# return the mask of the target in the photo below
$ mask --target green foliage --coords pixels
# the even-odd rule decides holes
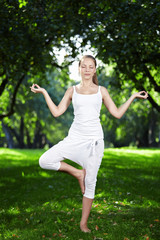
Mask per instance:
[[[150,97],[149,100],[153,107],[160,111],[160,101],[154,93],[155,92],[160,93],[160,79],[159,75],[160,53],[160,43],[159,39],[160,33],[159,23],[160,19],[160,5],[159,1],[143,1],[139,0],[134,2],[128,1],[113,1],[107,4],[106,7],[105,1],[101,1],[99,7],[101,7],[101,15],[98,10],[96,15],[92,14],[92,18],[95,18],[97,22],[89,33],[88,37],[91,41],[91,45],[95,47],[97,51],[97,56],[105,63],[115,63],[115,68],[117,76],[117,87],[122,88],[126,83],[126,81],[132,81],[132,85],[138,90],[142,90],[144,89],[150,93]]]
[[[160,4],[158,0],[152,1],[144,1],[140,0],[130,1],[108,1],[104,0],[100,1],[78,1],[73,0],[55,1],[24,1],[26,0],[13,1],[1,0],[0,5],[1,20],[0,33],[0,99],[1,103],[0,110],[0,119],[4,119],[4,124],[6,124],[11,128],[20,129],[24,122],[25,128],[24,145],[28,142],[28,146],[32,143],[35,136],[39,132],[46,135],[51,143],[52,139],[48,132],[54,134],[56,130],[57,140],[67,132],[63,126],[69,126],[71,118],[67,115],[61,118],[59,126],[62,130],[57,131],[55,125],[55,119],[53,127],[53,119],[48,118],[48,110],[43,108],[45,102],[41,99],[31,100],[29,87],[31,83],[36,82],[46,87],[49,81],[47,77],[54,75],[55,68],[59,71],[73,61],[82,48],[89,44],[94,48],[98,58],[115,69],[114,74],[107,78],[108,83],[106,83],[105,74],[100,74],[100,81],[111,91],[111,95],[118,106],[125,101],[132,91],[147,90],[150,96],[149,98],[150,106],[147,102],[142,106],[138,100],[126,115],[119,121],[113,121],[105,112],[104,107],[102,110],[102,121],[105,128],[107,145],[111,142],[114,146],[120,146],[132,141],[134,144],[142,139],[153,138],[153,143],[158,137],[158,121],[159,115],[151,107],[159,111],[160,97],[159,99],[160,83],[159,73],[160,67],[160,40],[159,42],[160,29],[159,25],[160,19]],[[55,77],[55,83],[65,89],[70,83],[68,76],[68,70],[67,68],[62,71],[60,81],[58,72]],[[63,48],[67,49],[62,66],[58,66],[58,61],[55,54],[55,49],[59,51]],[[147,125],[152,126],[151,122],[152,116],[155,123],[156,133],[154,137],[146,137]],[[60,90],[57,85],[52,98],[58,103],[64,92]],[[135,135],[133,138],[132,129],[135,128]],[[15,116],[9,120],[9,117],[16,112]],[[50,91],[54,89],[52,84]],[[45,130],[42,132],[42,125]],[[14,142],[17,139],[14,135]],[[144,142],[139,145],[146,145]],[[49,124],[45,124],[46,120]]]
[[[115,67],[118,78],[117,81],[117,86],[122,86],[126,80],[132,80],[134,87],[139,90],[144,89],[150,92],[150,103],[159,111],[159,102],[153,94],[153,90],[159,93],[160,88],[159,69],[160,60],[159,43],[159,38],[160,30],[159,26],[160,16],[160,6],[159,1],[144,1],[140,0],[136,1],[114,1],[110,2],[102,1],[67,1],[38,1],[10,1],[2,0],[0,3],[1,18],[0,41],[0,59],[1,65],[0,70],[1,82],[0,95],[6,90],[11,96],[10,102],[5,100],[7,107],[1,109],[1,118],[13,114],[16,96],[19,86],[27,76],[44,73],[48,66],[58,66],[56,57],[54,51],[55,48],[59,50],[64,47],[68,50],[65,59],[64,64],[70,62],[75,58],[79,51],[80,47],[84,47],[88,42],[96,49],[98,57],[105,63],[116,63]],[[76,47],[79,40],[79,48]]]
[[[131,105],[127,111],[121,119],[116,119],[107,111],[105,105],[102,106],[101,115],[101,122],[103,127],[106,147],[116,147],[129,146],[127,145],[134,146],[144,147],[151,146],[158,146],[159,130],[159,121],[160,115],[157,111],[153,110],[153,109],[148,100],[144,100],[136,99]],[[137,91],[134,87],[132,80],[125,81],[121,87],[117,88],[117,78],[116,74],[114,70],[114,66],[108,65],[102,69],[99,75],[99,83],[104,86],[108,89],[109,93],[117,106],[118,107],[124,103],[133,93]]]
[[[29,3],[26,1],[10,1],[2,0],[0,3],[1,18],[0,39],[0,63],[1,61],[0,70],[0,96],[2,96],[2,101],[7,106],[1,105],[0,112],[1,118],[12,115],[15,110],[16,97],[20,100],[26,96],[17,95],[19,88],[23,81],[27,80],[32,76],[39,75],[45,73],[48,66],[59,67],[54,51],[54,47],[60,49],[68,46],[68,58],[65,58],[64,65],[67,65],[67,59],[71,61],[73,56],[75,56],[75,49],[70,39],[72,27],[71,20],[72,17],[70,13],[73,11],[68,6],[68,1],[63,2],[55,1],[54,2],[48,1],[30,1]],[[77,9],[77,4],[73,6]],[[65,8],[66,3],[67,7]],[[10,98],[7,96],[10,95]]]
[[[45,102],[44,98],[42,94],[33,94],[30,90],[30,86],[34,81],[43,86],[47,90],[54,102],[58,105],[62,98],[65,92],[72,82],[69,78],[67,72],[69,70],[65,69],[60,71],[56,70],[54,72],[50,68],[46,75],[47,83],[44,83],[38,75],[35,79],[30,79],[30,81],[25,83],[25,85],[20,86],[20,93],[18,93],[18,97],[16,105],[17,112],[10,117],[6,117],[3,122],[9,129],[12,133],[13,138],[14,142],[14,147],[18,147],[23,148],[25,147],[30,148],[40,148],[46,145],[52,145],[56,143],[62,139],[67,135],[67,130],[69,127],[73,118],[72,106],[69,107],[66,113],[57,119],[52,116]],[[23,118],[23,126],[20,125]],[[25,95],[25,98],[21,97]],[[42,145],[42,141],[44,142]],[[19,135],[19,137],[16,136]]]
[[[0,183],[1,193],[0,197],[1,205],[0,210],[1,214],[0,233],[0,238],[8,240],[18,238],[23,240],[34,239],[38,240],[43,239],[84,239],[88,240],[101,238],[111,240],[131,239],[129,240],[146,239],[156,240],[160,238],[159,227],[160,190],[159,187],[160,151],[157,149],[142,149],[138,150],[135,148],[105,149],[103,160],[99,171],[95,198],[89,219],[89,226],[92,230],[91,234],[86,234],[79,231],[79,223],[81,216],[82,198],[78,182],[71,176],[64,173],[42,170],[38,165],[38,159],[43,151],[41,150],[13,150],[1,148],[0,151]]]

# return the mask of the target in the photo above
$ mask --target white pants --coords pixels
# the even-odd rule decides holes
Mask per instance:
[[[68,136],[47,151],[40,157],[39,162],[41,168],[46,169],[54,170],[58,171],[60,167],[61,163],[64,159],[68,159],[80,165],[84,169],[86,170],[85,183],[85,191],[84,196],[88,198],[93,199],[95,194],[95,190],[97,178],[97,174],[102,160],[104,149],[104,143],[103,139],[94,140],[94,139],[76,139]]]

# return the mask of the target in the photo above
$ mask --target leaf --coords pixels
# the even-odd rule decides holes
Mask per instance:
[[[120,202],[120,205],[124,206],[126,205],[122,202]]]
[[[45,206],[46,206],[50,203],[48,202],[46,202],[42,205]]]
[[[153,220],[156,222],[159,222],[160,220],[158,219]]]
[[[99,228],[96,224],[95,229],[97,232],[99,229]]]
[[[149,240],[149,238],[147,234],[146,234],[143,236],[147,238],[144,240]]]
[[[58,223],[62,223],[62,222],[58,216],[57,217],[57,221]]]
[[[28,218],[26,218],[26,223],[29,224],[30,222]]]
[[[94,207],[96,208],[97,207],[101,206],[101,204],[96,204]]]
[[[115,223],[114,221],[113,225],[117,225],[116,221]]]

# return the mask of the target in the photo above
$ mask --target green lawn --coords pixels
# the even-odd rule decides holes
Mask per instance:
[[[81,206],[82,197],[78,183],[73,177],[64,173],[42,170],[38,164],[38,158],[42,154],[43,150],[18,150],[0,149],[0,239],[41,240],[61,239],[86,240],[94,239],[125,240],[160,240],[160,150],[156,149],[146,149],[122,148],[120,149],[106,149],[98,177],[96,195],[89,221],[89,226],[93,233],[82,233],[79,229],[79,223],[81,216]]]

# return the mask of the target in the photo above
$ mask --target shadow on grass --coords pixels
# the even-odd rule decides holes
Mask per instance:
[[[106,189],[103,191],[107,193],[111,192],[113,197],[117,197],[117,195],[121,196],[120,198],[124,197],[125,194],[128,199],[135,198],[132,196],[137,195],[141,198],[145,198],[148,200],[153,200],[159,204],[160,202],[160,156],[159,154],[155,154],[151,156],[147,156],[139,154],[134,153],[126,154],[125,152],[120,154],[106,152],[103,159],[101,167],[99,173],[97,188]]]
[[[106,150],[104,156],[98,177],[96,195],[89,222],[92,229],[92,233],[87,235],[79,231],[79,223],[81,215],[81,205],[82,197],[78,182],[71,176],[64,173],[42,170],[38,165],[38,156],[29,161],[27,157],[21,155],[22,158],[20,162],[20,155],[12,159],[12,154],[6,157],[1,155],[1,180],[0,184],[1,188],[1,204],[0,208],[2,223],[1,222],[2,239],[13,239],[13,232],[22,239],[42,239],[42,235],[47,239],[60,239],[64,238],[69,239],[92,239],[96,238],[115,240],[123,240],[125,237],[131,240],[145,239],[144,236],[148,236],[152,239],[156,240],[160,238],[159,227],[160,192],[159,188],[160,184],[160,165],[159,154],[155,153],[150,154],[123,151],[114,151]]]

